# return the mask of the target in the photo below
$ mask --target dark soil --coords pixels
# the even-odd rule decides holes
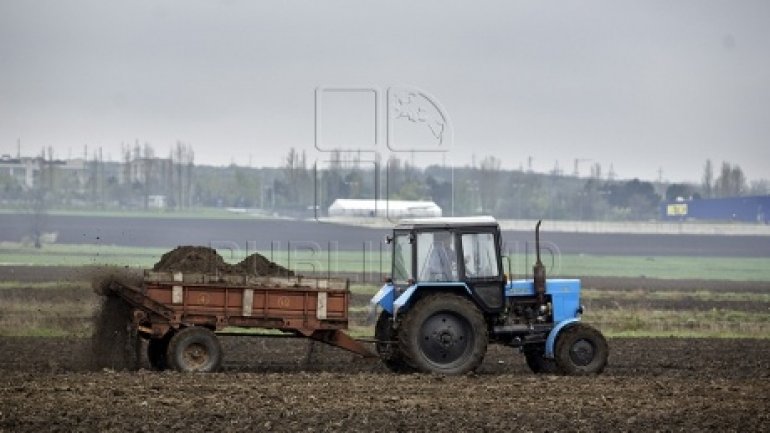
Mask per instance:
[[[257,253],[252,254],[236,265],[229,264],[212,248],[200,246],[180,246],[162,256],[159,262],[154,265],[153,271],[162,272],[179,272],[225,274],[244,274],[264,276],[290,276],[294,273]]]
[[[134,346],[126,330],[125,306],[106,300],[96,317],[99,331],[94,338],[54,338],[0,337],[0,433],[43,431],[409,431],[768,431],[770,423],[770,340],[732,339],[610,339],[609,366],[600,377],[536,376],[529,372],[522,355],[510,348],[491,345],[477,373],[458,377],[392,374],[377,361],[369,361],[339,349],[306,340],[248,337],[221,337],[225,357],[222,374],[184,374],[150,371],[142,342]],[[669,290],[744,290],[761,293],[768,283],[690,282],[638,279],[600,279],[585,285],[596,289]],[[3,302],[43,299],[75,299],[90,302],[96,297],[86,288],[51,291],[47,289],[25,290],[21,287],[3,292]],[[27,268],[16,273],[15,281],[25,272],[31,281],[55,281],[70,268]],[[689,299],[680,304],[682,310],[708,308]],[[354,295],[354,305],[367,303],[369,296]],[[94,275],[78,271],[77,279],[85,281]],[[103,353],[95,355],[93,341],[97,342]],[[613,308],[598,303],[588,308]]]
[[[143,370],[134,373],[106,370],[91,372],[77,359],[88,341],[73,339],[0,337],[0,431],[299,431],[704,431],[766,431],[770,418],[770,340],[611,339],[610,367],[599,377],[535,376],[528,371],[521,355],[510,349],[492,345],[479,372],[467,376],[399,375],[388,372],[377,362],[370,362],[337,349],[297,339],[269,339],[250,337],[222,337],[225,354],[225,372],[217,374],[160,373]]]

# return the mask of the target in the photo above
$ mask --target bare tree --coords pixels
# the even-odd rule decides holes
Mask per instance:
[[[310,172],[308,171],[305,152],[299,153],[292,146],[285,158],[283,173],[287,188],[287,195],[285,198],[289,204],[302,204],[310,201],[309,193],[312,189],[310,179]]]
[[[736,164],[731,168],[730,175],[730,179],[731,191],[732,195],[739,196],[744,194],[746,190],[746,179],[744,174],[741,168]]]
[[[141,166],[143,181],[144,203],[144,208],[149,209],[149,197],[152,191],[151,186],[154,173],[154,158],[155,160],[154,150],[149,143],[145,143],[141,160]]]
[[[175,206],[179,209],[191,206],[192,171],[192,167],[194,160],[194,152],[190,146],[178,140],[175,147],[171,152],[170,171],[170,195],[174,196]]]
[[[704,172],[702,182],[703,196],[706,198],[710,198],[713,196],[714,180],[713,168],[711,160],[707,158],[704,168]]]
[[[493,156],[487,156],[481,162],[479,172],[479,184],[482,212],[485,213],[493,213],[496,211],[499,198],[499,189],[501,161],[497,158]]]
[[[750,189],[749,191],[751,195],[765,195],[770,194],[770,182],[766,179],[762,179],[758,180],[751,181]]]
[[[718,197],[729,197],[742,195],[746,190],[746,178],[741,169],[737,164],[733,166],[728,162],[723,162],[720,171],[720,176],[716,179],[714,188]]]
[[[45,149],[42,150],[39,160],[39,177],[30,192],[30,209],[32,213],[31,226],[31,231],[32,241],[35,248],[42,248],[42,243],[41,239],[43,235],[47,220],[47,212],[48,204],[47,202],[49,182],[52,182],[52,164],[45,157]],[[49,156],[52,156],[50,152],[49,147]]]

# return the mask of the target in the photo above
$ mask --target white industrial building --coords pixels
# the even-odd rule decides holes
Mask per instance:
[[[328,209],[328,215],[331,217],[376,217],[402,218],[419,217],[438,217],[442,216],[442,209],[433,201],[384,200],[359,199],[336,199]]]

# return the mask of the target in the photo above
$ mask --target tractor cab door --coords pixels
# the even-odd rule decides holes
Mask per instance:
[[[448,229],[437,229],[433,228],[425,230],[415,230],[416,248],[416,281],[421,282],[442,282],[455,283],[459,282],[458,265],[458,249],[455,233]]]
[[[401,292],[414,282],[414,256],[413,251],[414,245],[414,235],[409,231],[397,231],[394,232],[393,242],[392,265],[392,280],[398,291]]]
[[[459,234],[462,257],[460,264],[463,280],[469,287],[478,301],[482,303],[490,313],[502,310],[504,306],[505,294],[504,290],[505,278],[502,272],[502,264],[498,246],[500,241],[498,232],[494,230],[462,231]]]

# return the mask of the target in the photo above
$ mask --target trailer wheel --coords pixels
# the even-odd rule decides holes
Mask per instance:
[[[183,372],[211,372],[216,371],[220,368],[222,360],[222,352],[220,344],[216,335],[210,330],[206,328],[193,326],[181,330],[173,335],[169,342],[167,352],[167,358],[168,366],[175,370]]]
[[[560,373],[560,370],[554,359],[545,358],[544,354],[545,350],[542,346],[535,347],[525,347],[524,352],[527,365],[534,374],[556,374]]]
[[[577,323],[563,330],[558,336],[554,350],[555,361],[558,366],[566,375],[591,375],[601,373],[606,366],[609,352],[607,341],[599,331],[587,324]]]
[[[173,331],[168,331],[163,337],[158,339],[154,338],[149,339],[147,347],[147,355],[150,366],[155,370],[162,371],[168,368],[167,353],[170,340],[173,335]]]
[[[438,293],[421,298],[406,314],[399,329],[399,347],[407,363],[414,366],[417,370],[430,373],[449,374],[462,374],[476,369],[482,362],[487,348],[488,338],[486,323],[483,316],[476,306],[464,297],[445,293]]]
[[[399,349],[397,339],[397,334],[393,329],[391,325],[392,315],[386,311],[382,311],[375,325],[375,337],[376,341],[375,346],[377,352],[381,360],[386,367],[392,371],[398,373],[409,373],[415,370],[406,363]]]

